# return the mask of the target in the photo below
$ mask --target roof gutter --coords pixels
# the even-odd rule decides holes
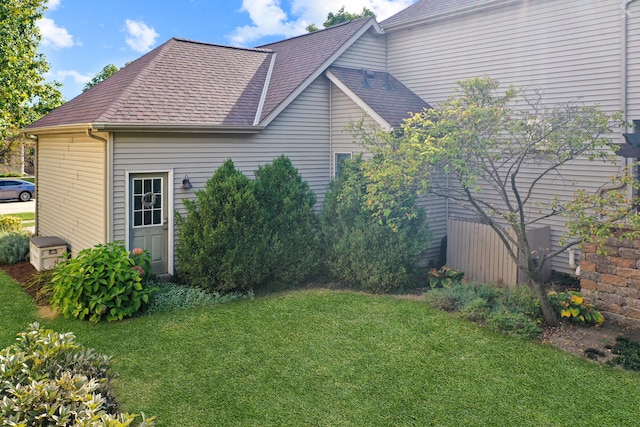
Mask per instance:
[[[472,6],[459,8],[451,11],[422,18],[407,22],[397,24],[385,25],[382,22],[382,29],[385,31],[392,31],[412,28],[413,27],[424,24],[442,20],[465,15],[481,10],[490,8],[497,5],[521,2],[521,0],[490,0],[480,4]]]
[[[200,124],[193,124],[147,123],[143,124],[137,123],[93,123],[91,127],[95,130],[102,131],[123,131],[139,133],[178,133],[201,134],[224,134],[237,133],[241,134],[252,133],[258,133],[265,128],[258,126],[227,126]]]
[[[60,125],[27,129],[21,131],[26,135],[55,134],[75,133],[80,132],[89,134],[92,131],[104,131],[108,132],[121,131],[140,133],[166,133],[199,134],[255,134],[260,132],[265,128],[262,126],[227,126],[200,124],[180,124],[160,123],[156,124],[152,123],[147,124],[133,123],[78,123],[80,124]]]

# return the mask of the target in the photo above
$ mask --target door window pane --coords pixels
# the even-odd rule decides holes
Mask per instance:
[[[163,178],[132,178],[132,201],[131,205],[132,213],[132,222],[134,227],[156,226],[162,225],[163,211]]]

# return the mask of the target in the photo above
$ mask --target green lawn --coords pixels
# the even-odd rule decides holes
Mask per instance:
[[[285,293],[215,306],[151,316],[114,323],[93,324],[62,319],[41,320],[42,324],[61,332],[74,331],[79,342],[116,357],[115,369],[120,375],[115,386],[125,411],[158,415],[158,426],[281,426],[285,425],[352,426],[453,426],[505,425],[528,426],[579,425],[615,426],[637,425],[640,414],[640,375],[598,365],[539,344],[493,333],[426,306],[424,302],[346,292],[314,290]],[[0,272],[0,347],[8,345],[16,334],[36,318],[36,309],[18,286]]]

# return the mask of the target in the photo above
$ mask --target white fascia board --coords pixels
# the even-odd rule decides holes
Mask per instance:
[[[379,125],[386,131],[391,131],[393,128],[389,123],[372,108],[365,102],[359,97],[340,80],[330,71],[326,71],[325,76],[334,84],[362,109]]]

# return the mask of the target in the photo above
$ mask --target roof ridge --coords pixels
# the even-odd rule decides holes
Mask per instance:
[[[330,27],[319,29],[316,31],[302,34],[281,40],[257,46],[253,49],[260,49],[266,46],[270,46],[279,44],[304,37],[322,33],[326,31],[335,29],[339,27],[346,26],[358,21],[369,20],[375,20],[375,17],[361,17],[355,19],[337,24]]]
[[[264,53],[269,53],[273,52],[269,49],[249,48],[238,46],[223,45],[216,43],[200,41],[196,40],[177,37],[172,37],[172,40],[189,43],[202,45],[230,49],[235,50],[250,51]]]
[[[106,122],[119,110],[120,106],[128,100],[134,90],[138,85],[149,73],[155,63],[161,58],[165,56],[167,52],[173,48],[174,37],[155,49],[149,52],[126,66],[129,67],[149,55],[154,54],[153,58],[140,70],[121,93],[103,112],[100,116],[95,119],[95,122]]]

